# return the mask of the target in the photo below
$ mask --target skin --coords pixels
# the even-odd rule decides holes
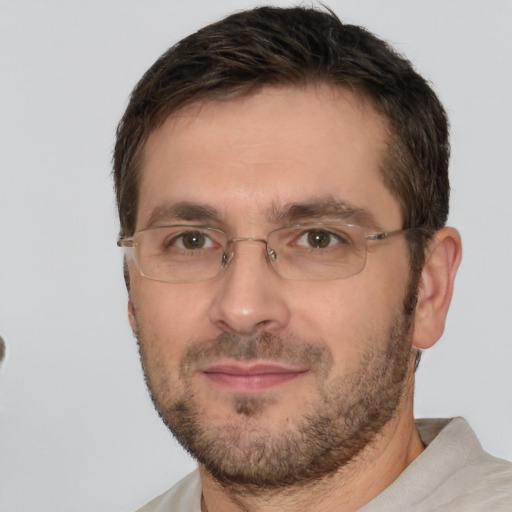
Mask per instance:
[[[191,397],[203,424],[214,431],[246,432],[252,429],[274,437],[297,424],[319,399],[319,382],[328,386],[365,372],[364,361],[368,354],[384,352],[391,323],[400,317],[410,278],[407,245],[400,235],[382,242],[369,242],[365,271],[346,279],[322,281],[294,281],[281,279],[267,262],[261,243],[238,243],[231,265],[215,279],[198,283],[167,284],[143,278],[129,259],[130,294],[129,319],[138,337],[146,374],[155,400],[162,410],[178,396]],[[268,88],[248,97],[191,106],[170,116],[149,138],[145,150],[136,229],[176,223],[204,224],[206,220],[190,214],[168,217],[173,205],[186,201],[215,210],[215,219],[208,219],[207,224],[225,231],[229,236],[264,239],[270,231],[284,224],[274,213],[293,203],[343,201],[365,212],[366,232],[401,229],[402,217],[397,201],[384,186],[378,169],[385,151],[386,124],[369,103],[347,90],[322,86],[303,88]],[[359,509],[392,482],[424,450],[412,414],[413,380],[413,353],[411,349],[401,396],[393,417],[354,459],[330,476],[268,494],[243,492],[243,486],[223,486],[200,464],[204,511],[279,510],[351,511]],[[321,377],[303,362],[296,367],[288,361],[286,370],[296,371],[292,379],[281,379],[262,387],[254,377],[251,385],[215,380],[195,365],[184,379],[183,360],[186,354],[205,341],[224,335],[247,341],[264,332],[282,338],[290,345],[299,339],[324,347],[331,357],[331,369]],[[408,347],[429,348],[442,333],[460,255],[460,239],[456,231],[447,227],[436,235],[428,250],[413,327],[406,340]],[[235,404],[240,397],[260,400],[255,414],[242,414]],[[316,220],[332,220],[330,213]],[[222,362],[233,363],[225,354]],[[256,363],[269,364],[268,358]]]

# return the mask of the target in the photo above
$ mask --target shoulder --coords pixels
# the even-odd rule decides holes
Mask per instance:
[[[199,472],[197,469],[186,476],[177,483],[170,489],[161,495],[155,498],[141,508],[136,512],[200,512],[201,490]]]
[[[504,460],[494,457],[483,450],[476,436],[466,421],[462,417],[452,419],[430,419],[417,421],[417,426],[426,449],[389,487],[362,509],[366,512],[384,512],[399,510],[403,512],[431,512],[435,511],[464,512],[479,512],[483,511],[502,512],[512,512],[512,464]]]
[[[460,511],[466,512],[488,510],[495,512],[510,512],[512,508],[512,463],[495,457],[485,452],[468,423],[462,418],[455,418],[451,420],[419,420],[417,424],[427,448],[423,455],[417,460],[419,472],[426,476],[421,467],[423,462],[430,472],[434,471],[443,478],[430,476],[429,480],[433,484],[430,495],[424,503],[430,502],[441,510]]]

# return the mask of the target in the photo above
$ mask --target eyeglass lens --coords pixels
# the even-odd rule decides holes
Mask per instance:
[[[359,226],[319,223],[281,228],[270,233],[266,242],[268,259],[279,276],[287,279],[306,280],[336,279],[350,276],[360,272],[364,268],[366,259],[366,240],[364,231]],[[138,232],[134,238],[135,257],[138,268],[145,277],[159,281],[172,282],[193,282],[211,279],[219,274],[226,261],[230,261],[236,251],[236,243],[244,241],[255,241],[250,239],[240,239],[230,240],[224,232],[211,228],[179,225],[175,226],[152,228]]]

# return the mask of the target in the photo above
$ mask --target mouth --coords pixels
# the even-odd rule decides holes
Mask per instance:
[[[300,377],[306,374],[307,370],[289,367],[274,363],[253,363],[251,364],[243,363],[238,362],[226,362],[214,364],[200,370],[202,374],[206,377],[208,381],[229,391],[240,393],[257,393],[273,388]]]

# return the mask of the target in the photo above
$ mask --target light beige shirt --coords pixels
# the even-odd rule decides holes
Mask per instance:
[[[416,421],[422,439],[427,448],[390,486],[360,510],[364,512],[512,512],[512,463],[494,457],[484,452],[475,435],[465,420],[461,418],[449,419],[424,419]],[[197,469],[180,481],[168,491],[141,508],[138,512],[200,512],[201,488]]]

